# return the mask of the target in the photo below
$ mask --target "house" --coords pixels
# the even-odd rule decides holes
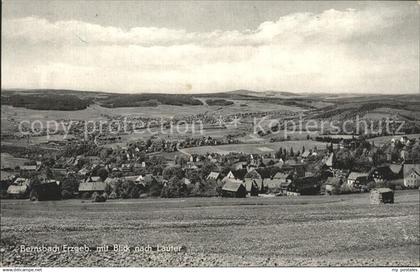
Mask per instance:
[[[228,171],[230,172],[225,176],[223,180],[228,179],[235,179],[235,177],[232,171]]]
[[[216,181],[220,179],[220,175],[221,176],[219,172],[209,172],[211,173],[207,176],[207,180],[212,180]]]
[[[274,165],[276,163],[273,158],[263,158],[261,163],[260,166],[261,168],[261,165],[268,166]]]
[[[394,179],[394,174],[393,172],[388,165],[382,165],[384,166],[380,166],[373,168],[370,172],[370,178],[374,180],[377,184],[377,182],[382,182],[389,181],[393,179]]]
[[[87,176],[88,175],[90,171],[86,168],[83,168],[79,170],[78,173],[79,175],[83,176]]]
[[[388,188],[378,188],[376,189],[371,190],[370,197],[370,204],[393,203],[394,203],[394,191]]]
[[[278,162],[273,165],[273,166],[281,168],[284,164],[284,161],[280,158]]]
[[[288,164],[284,163],[287,164],[283,166],[282,170],[284,171],[288,171],[292,172],[298,177],[304,177],[305,175],[305,164],[297,163],[292,164]]]
[[[60,175],[65,176],[67,173],[67,169],[65,168],[51,168],[51,170],[54,176],[56,175]]]
[[[254,178],[245,178],[245,185],[246,191],[250,193],[252,197],[253,196],[256,196],[263,191],[263,181],[262,179]]]
[[[343,169],[333,168],[332,171],[334,177],[337,177],[341,179],[347,180],[348,177],[350,173],[350,170],[346,169]]]
[[[311,154],[311,152],[309,151],[304,151],[301,156],[304,160],[305,159],[308,158]]]
[[[39,168],[39,166],[35,164],[36,165],[24,165],[20,166],[20,170],[25,171],[37,171]]]
[[[45,180],[45,181],[38,183],[34,184],[31,186],[30,199],[32,201],[53,200],[57,200],[61,199],[61,190],[60,181],[54,180]]]
[[[279,180],[279,182],[287,182],[287,181],[292,179],[293,178],[293,174],[290,172],[279,172],[275,174],[272,179],[275,180]]]
[[[238,170],[246,168],[247,163],[245,162],[236,162],[238,163],[234,163],[231,168],[234,170]]]
[[[329,167],[333,167],[333,166],[335,162],[335,157],[334,153],[331,153],[327,159],[326,158],[325,165]]]
[[[403,178],[403,168],[404,168],[402,164],[390,164],[389,167],[392,172],[394,176],[394,180],[395,179]]]
[[[420,185],[420,164],[405,164],[404,167],[404,186],[408,188],[418,188]]]
[[[8,187],[7,192],[8,195],[14,198],[23,198],[27,197],[29,193],[30,181],[29,179],[23,178],[18,178]]]
[[[106,188],[106,184],[105,182],[97,181],[96,182],[92,181],[90,182],[81,182],[79,185],[79,193],[80,191],[83,195],[84,193],[84,198],[86,198],[90,196],[90,194],[95,192],[102,193],[104,192]]]
[[[225,179],[235,179],[239,181],[240,181],[244,180],[245,176],[247,173],[247,169],[241,169],[237,170],[233,170],[229,172],[227,176],[222,180],[225,181]]]
[[[401,150],[400,154],[400,158],[403,160],[408,160],[409,158],[409,154],[405,147],[404,146],[403,150]]]
[[[186,178],[183,178],[181,182],[186,185],[190,185],[191,183],[190,179]]]
[[[321,185],[319,177],[315,176],[308,176],[306,177],[299,177],[291,181],[287,188],[287,191],[292,192],[298,193],[301,195],[315,195],[320,193]]]
[[[280,179],[265,179],[264,182],[264,189],[269,192],[273,192],[275,193],[280,192],[280,189],[282,182]]]
[[[293,179],[293,173],[289,172],[278,172],[273,176],[271,180],[267,180],[267,183],[271,185],[268,185],[272,187],[277,185],[279,186],[279,190],[283,192],[288,190],[288,187],[291,183]]]
[[[245,198],[247,193],[247,191],[245,187],[242,183],[228,181],[225,184],[222,188],[222,196],[224,197],[228,197]]]
[[[263,179],[262,178],[260,174],[261,173],[258,173],[256,169],[254,169],[252,170],[245,174],[247,175],[244,176],[245,180],[247,178],[259,179]]]
[[[129,172],[133,170],[132,169],[131,164],[127,163],[129,164],[122,164],[121,167],[121,171],[125,172]]]
[[[347,179],[347,184],[351,186],[355,185],[356,184],[367,184],[369,180],[369,173],[361,172],[351,172]]]

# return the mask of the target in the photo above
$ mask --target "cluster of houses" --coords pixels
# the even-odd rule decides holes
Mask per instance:
[[[358,172],[342,169],[334,168],[334,153],[330,153],[324,160],[320,170],[316,173],[305,171],[305,163],[297,162],[290,160],[283,162],[278,162],[274,165],[281,166],[277,173],[271,174],[268,172],[260,171],[261,168],[256,169],[251,167],[236,169],[229,172],[223,179],[225,186],[223,189],[229,195],[239,195],[245,196],[244,192],[254,195],[262,193],[274,193],[278,195],[295,195],[299,194],[303,195],[324,193],[325,194],[336,194],[340,193],[340,187],[344,187],[348,188],[353,192],[362,192],[367,191],[373,188],[382,186],[403,189],[419,188],[420,184],[420,164],[411,164],[407,163],[397,164],[386,164],[374,167],[369,172]],[[218,173],[212,173],[213,177],[218,176]],[[238,184],[242,185],[245,188],[241,188]]]
[[[225,155],[218,154],[192,155],[188,158],[177,158],[173,161],[159,160],[152,156],[146,156],[140,147],[145,143],[140,142],[125,149],[120,149],[116,151],[102,150],[100,155],[92,155],[62,156],[54,159],[52,165],[48,165],[47,161],[34,161],[30,163],[26,163],[12,169],[7,168],[7,164],[2,163],[1,176],[1,190],[8,195],[16,196],[21,195],[29,195],[33,191],[36,199],[48,190],[57,190],[53,184],[61,185],[60,180],[74,178],[77,182],[77,194],[95,194],[99,198],[106,190],[110,186],[119,182],[129,181],[141,191],[148,190],[153,183],[163,188],[172,182],[172,177],[163,178],[163,169],[169,167],[178,167],[182,174],[181,184],[187,189],[193,187],[197,180],[191,179],[192,173],[206,173],[198,182],[220,186],[220,196],[233,197],[257,196],[263,194],[294,195],[336,194],[345,193],[364,192],[376,187],[407,188],[418,188],[420,184],[420,164],[408,161],[401,155],[398,161],[391,161],[373,166],[367,171],[361,171],[355,168],[343,167],[339,157],[340,151],[344,149],[340,145],[335,149],[319,150],[321,151],[303,150],[299,153],[282,151],[281,155],[275,154],[266,154],[262,155],[254,154],[232,153]],[[377,151],[371,151],[378,149],[374,146],[367,150],[363,150],[363,154],[371,154],[373,158]],[[205,164],[211,164],[212,168],[208,173],[203,170]],[[34,191],[31,185],[34,179],[38,181],[37,190]],[[400,148],[402,152],[408,141]],[[396,145],[395,141],[390,145]]]

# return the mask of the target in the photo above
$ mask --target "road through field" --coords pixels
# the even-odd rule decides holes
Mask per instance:
[[[369,194],[362,194],[330,196],[273,197],[269,198],[257,197],[241,199],[208,198],[113,200],[98,204],[76,199],[72,200],[43,202],[31,202],[27,200],[1,200],[1,265],[50,266],[243,266],[359,266],[419,266],[419,190],[404,191],[396,191],[395,204],[381,205],[369,205]],[[21,252],[22,247],[44,246],[87,246],[90,251],[68,252],[61,250],[57,252]],[[115,244],[121,249],[128,245],[129,251],[113,251]],[[109,250],[99,252],[96,247],[109,245]],[[145,251],[149,246],[151,251]]]

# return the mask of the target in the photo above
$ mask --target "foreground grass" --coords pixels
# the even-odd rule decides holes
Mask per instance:
[[[419,191],[397,191],[394,205],[369,205],[369,194],[347,195],[328,197],[320,196],[232,199],[210,198],[124,200],[109,201],[105,203],[94,203],[77,200],[32,203],[26,200],[3,200],[1,206],[1,247],[2,265],[67,265],[94,266],[109,265],[153,266],[158,265],[170,266],[259,265],[279,266],[302,265],[344,265],[394,265],[419,266]],[[95,246],[118,244],[132,246],[182,246],[182,252],[161,253],[157,252],[142,253],[102,252],[48,254],[40,253],[19,253],[18,246],[63,245],[62,244]]]

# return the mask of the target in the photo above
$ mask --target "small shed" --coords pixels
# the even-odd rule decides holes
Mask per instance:
[[[225,184],[222,188],[222,196],[224,197],[228,197],[245,198],[247,193],[245,186],[241,183],[228,181]]]
[[[371,204],[392,203],[390,204],[394,203],[394,191],[388,188],[379,188],[371,190],[370,197],[370,202]]]

